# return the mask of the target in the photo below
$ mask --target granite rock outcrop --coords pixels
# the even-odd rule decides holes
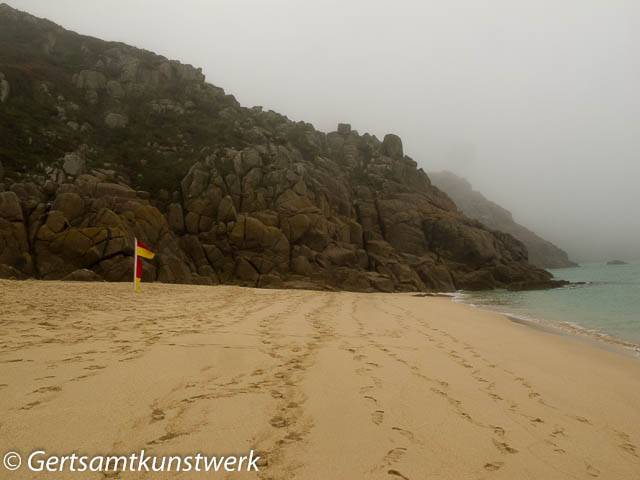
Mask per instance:
[[[400,137],[389,133],[382,141],[342,123],[335,132],[322,133],[306,122],[295,122],[273,111],[242,107],[233,96],[206,82],[201,70],[133,47],[82,36],[4,5],[0,5],[0,69],[13,90],[0,107],[0,128],[13,134],[0,148],[4,177],[0,186],[0,275],[15,278],[128,281],[132,278],[133,241],[137,236],[157,254],[153,261],[146,262],[143,280],[203,284],[230,283],[257,287],[339,289],[359,291],[446,291],[517,286],[557,285],[549,273],[530,264],[526,247],[511,235],[494,230],[460,212],[454,204],[405,153]]]
[[[578,266],[577,264],[569,260],[568,254],[563,250],[515,221],[511,212],[484,197],[481,193],[474,190],[469,182],[448,171],[434,173],[430,172],[429,176],[435,185],[449,195],[464,214],[479,221],[487,227],[508,233],[522,242],[526,246],[531,263],[541,268],[565,268]]]

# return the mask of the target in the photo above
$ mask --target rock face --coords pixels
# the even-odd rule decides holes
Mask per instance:
[[[1,71],[0,74],[0,102],[3,104],[8,97],[10,92],[10,86],[8,82],[5,78],[3,73]]]
[[[542,268],[564,268],[578,266],[569,260],[567,253],[550,242],[543,239],[531,231],[514,221],[511,212],[485,198],[481,193],[473,190],[470,183],[450,172],[428,173],[433,184],[449,195],[464,214],[479,221],[483,224],[492,229],[503,231],[512,235],[526,246],[529,254],[528,258],[531,263]]]
[[[123,115],[116,113],[110,112],[105,117],[105,124],[110,128],[121,128],[126,126],[128,122],[127,118]]]
[[[341,123],[339,125],[338,123],[337,131],[338,133],[344,135],[348,135],[351,131],[351,124]]]
[[[249,286],[384,291],[423,291],[555,285],[550,274],[527,263],[527,248],[511,235],[490,229],[460,213],[448,196],[432,185],[427,175],[403,151],[401,138],[388,134],[382,142],[369,134],[360,135],[346,124],[326,135],[309,124],[292,121],[272,111],[243,108],[221,89],[205,82],[200,70],[135,48],[81,36],[1,4],[0,25],[16,43],[14,51],[1,52],[0,67],[10,81],[21,80],[0,112],[0,126],[18,122],[0,158],[6,170],[5,191],[0,191],[0,274],[17,278],[131,281],[134,237],[139,238],[156,253],[154,261],[145,262],[144,280],[206,284],[229,283]],[[59,112],[53,120],[41,121],[25,113],[21,102],[12,105],[14,96],[30,102],[29,111]],[[82,127],[69,129],[69,121]]]

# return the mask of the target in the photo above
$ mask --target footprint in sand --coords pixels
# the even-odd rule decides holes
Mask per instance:
[[[479,375],[478,374],[480,370],[479,369],[474,371],[473,370],[472,374],[476,380],[477,381],[483,383],[489,383],[489,381]]]
[[[586,470],[589,475],[594,477],[598,477],[600,475],[600,471],[596,468],[589,464],[586,464]]]
[[[388,463],[388,464],[396,462],[401,459],[404,455],[406,453],[407,449],[403,447],[398,447],[388,451],[384,458],[384,461]]]
[[[375,390],[375,387],[373,386],[364,386],[359,389],[359,393],[365,395],[363,394],[367,394]]]
[[[587,418],[580,416],[572,416],[574,419],[582,423],[589,424],[587,425],[592,425],[592,423]]]
[[[270,420],[270,424],[274,427],[278,428],[282,428],[286,426],[287,424],[286,420],[281,416],[275,416]]]
[[[467,413],[462,411],[463,412],[458,412],[459,416],[472,423],[476,423],[471,416]]]
[[[152,412],[152,422],[163,420],[165,417],[165,412],[158,408],[154,408]]]
[[[504,464],[505,463],[500,461],[497,461],[493,462],[487,463],[484,465],[484,469],[488,471],[496,471],[500,469]]]
[[[448,395],[445,391],[438,389],[434,387],[431,387],[430,390],[435,393],[439,395],[447,397]]]
[[[364,395],[363,398],[367,400],[372,402],[377,405],[378,401],[373,397],[368,395]]]
[[[379,425],[383,422],[384,418],[384,411],[380,410],[377,410],[371,414],[372,421],[377,425]]]
[[[545,443],[549,445],[553,448],[554,452],[558,453],[562,453],[562,454],[566,453],[566,451],[558,446],[557,444],[552,441],[548,439],[545,439]]]
[[[106,367],[107,366],[94,365],[90,365],[90,366],[83,368],[86,370],[96,370],[105,369]]]
[[[625,451],[636,457],[638,457],[638,456],[635,445],[631,443],[624,443],[618,446]]]
[[[544,423],[544,420],[539,417],[530,417],[529,420],[533,425],[537,424],[541,424]]]
[[[154,444],[171,440],[178,437],[182,435],[174,432],[169,432],[164,435],[163,435],[156,440],[148,443],[153,444]]]
[[[623,443],[619,445],[619,447],[634,456],[638,458],[637,447],[632,442],[630,436],[624,432],[615,430],[616,433],[620,439]]]
[[[410,480],[409,478],[402,474],[398,471],[394,469],[387,470],[389,475],[394,476],[400,478],[404,480]]]
[[[411,431],[397,427],[393,426],[392,429],[411,441],[414,441],[414,435]]]
[[[518,451],[514,448],[509,445],[505,442],[502,442],[498,440],[494,439],[492,439],[493,442],[497,449],[503,453],[507,453],[512,454],[518,453]]]
[[[69,357],[62,360],[62,362],[73,362],[77,361],[82,360],[82,357],[80,356],[76,356],[74,357]]]
[[[301,441],[303,437],[300,433],[294,432],[292,432],[287,434],[284,438],[284,440],[290,443],[294,442],[293,443]]]
[[[31,393],[40,393],[55,392],[60,391],[63,389],[61,387],[57,386],[50,386],[46,387],[42,387],[35,390]]]
[[[34,407],[42,403],[41,401],[33,401],[35,402],[31,402],[20,408],[23,410],[29,410]]]

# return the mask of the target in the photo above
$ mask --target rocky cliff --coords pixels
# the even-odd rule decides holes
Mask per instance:
[[[336,288],[363,291],[407,291],[473,289],[554,285],[547,272],[528,264],[526,247],[510,235],[489,229],[459,212],[447,195],[431,185],[429,178],[403,151],[401,139],[389,133],[382,141],[368,134],[360,135],[345,124],[328,134],[259,107],[244,108],[231,96],[206,81],[200,70],[130,46],[80,35],[0,4],[0,128],[2,135],[0,154],[0,276],[21,278],[131,280],[134,235],[156,252],[156,258],[145,265],[144,280],[208,284],[227,283],[264,287]]]
[[[449,195],[464,214],[479,221],[487,227],[509,233],[525,245],[529,254],[529,261],[536,266],[543,268],[562,268],[578,266],[577,264],[569,260],[567,253],[552,243],[540,237],[530,230],[514,221],[511,212],[484,197],[481,193],[474,190],[469,182],[448,171],[434,173],[430,172],[429,176],[434,184]]]

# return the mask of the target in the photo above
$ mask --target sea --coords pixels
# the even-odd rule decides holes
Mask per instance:
[[[514,320],[528,323],[550,325],[563,331],[585,335],[611,343],[618,343],[640,353],[640,260],[623,265],[607,265],[606,262],[585,264],[572,268],[555,269],[549,270],[555,278],[584,283],[548,290],[513,292],[501,290],[457,294],[453,299],[479,308],[497,311],[505,314]]]

